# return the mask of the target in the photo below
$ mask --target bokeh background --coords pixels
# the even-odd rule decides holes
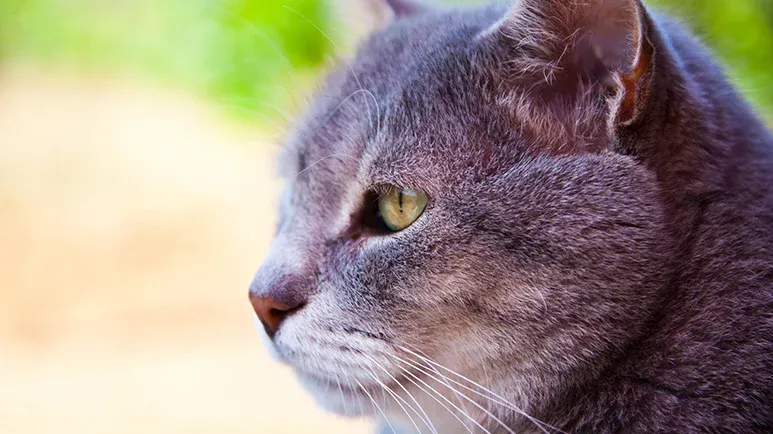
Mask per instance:
[[[279,185],[273,175],[272,159],[285,129],[334,58],[346,56],[363,30],[360,0],[338,0],[336,9],[325,0],[0,0],[0,433],[366,433],[371,429],[366,421],[346,421],[321,413],[297,386],[290,372],[269,359],[259,342],[246,296],[247,284],[270,244]],[[680,17],[715,50],[731,76],[766,119],[773,120],[773,88],[770,71],[773,48],[773,4],[766,0],[657,0],[649,3]]]

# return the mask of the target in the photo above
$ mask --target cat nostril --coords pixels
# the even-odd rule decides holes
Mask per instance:
[[[288,305],[280,302],[272,297],[251,295],[250,300],[256,314],[263,325],[269,337],[273,337],[278,330],[283,320],[289,315],[303,307],[303,303],[299,303],[294,305]]]

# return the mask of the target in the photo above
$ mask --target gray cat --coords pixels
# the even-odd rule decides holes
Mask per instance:
[[[369,0],[380,27],[362,42],[354,59],[340,63],[288,139],[280,164],[287,183],[276,240],[250,288],[250,298],[277,357],[294,367],[302,383],[324,407],[339,414],[375,416],[385,432],[460,433],[647,432],[772,432],[773,420],[773,137],[729,83],[706,50],[674,21],[651,12],[636,0],[518,0],[514,5],[461,10],[441,10],[394,0]]]

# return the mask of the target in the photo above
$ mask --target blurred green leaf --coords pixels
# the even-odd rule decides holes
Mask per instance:
[[[771,83],[769,71],[773,63],[773,5],[767,0],[695,0],[688,2],[673,0],[650,0],[649,3],[678,17],[711,48],[714,53],[725,66],[728,73],[739,88],[761,111],[768,120],[773,120],[773,83]]]
[[[29,59],[90,69],[109,69],[152,77],[206,93],[223,105],[244,113],[255,113],[273,118],[309,87],[325,59],[334,54],[330,42],[322,32],[337,40],[346,35],[330,33],[338,27],[330,15],[327,0],[138,0],[130,1],[86,0],[0,0],[0,58]],[[773,119],[773,89],[768,72],[773,54],[773,3],[766,0],[696,0],[689,2],[678,0],[650,0],[649,4],[681,17],[712,48],[738,85],[769,119]]]
[[[290,88],[303,87],[324,59],[330,55],[330,42],[320,34],[327,31],[330,23],[323,3],[317,0],[284,0],[278,1],[242,0],[146,0],[124,1],[62,0],[0,0],[0,56],[63,64],[85,69],[113,69],[125,73],[149,76],[208,93],[223,104],[247,113],[275,115],[274,106],[289,99],[291,92],[276,87],[282,85]]]

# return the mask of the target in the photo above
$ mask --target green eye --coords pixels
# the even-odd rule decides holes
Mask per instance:
[[[387,193],[380,196],[378,204],[379,212],[383,221],[390,230],[395,231],[399,231],[411,225],[422,213],[427,203],[428,199],[426,194],[422,192],[408,189],[390,189]]]

